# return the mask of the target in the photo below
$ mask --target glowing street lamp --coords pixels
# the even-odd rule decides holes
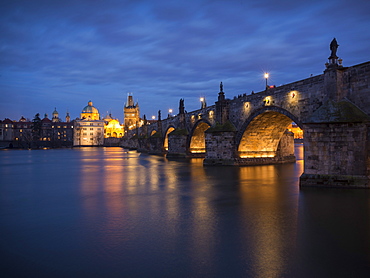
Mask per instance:
[[[266,90],[268,87],[268,81],[269,73],[264,73],[264,77],[266,81]]]
[[[201,97],[200,99],[201,105],[201,109],[206,108],[206,102],[204,97]]]
[[[171,109],[169,109],[169,115],[172,116],[172,114],[173,110]]]
[[[154,119],[155,121],[155,116],[154,115],[151,117],[153,121]]]

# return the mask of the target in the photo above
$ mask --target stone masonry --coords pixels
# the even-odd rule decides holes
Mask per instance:
[[[331,58],[323,74],[255,93],[239,95],[227,100],[221,87],[218,100],[214,105],[202,108],[188,113],[182,108],[179,114],[146,126],[146,137],[139,131],[130,131],[124,141],[127,146],[153,146],[142,141],[148,140],[153,132],[164,135],[158,139],[158,152],[169,155],[194,156],[205,156],[204,165],[249,165],[287,163],[294,161],[292,135],[285,132],[287,127],[292,121],[304,130],[304,172],[300,180],[300,186],[363,187],[370,187],[370,61],[350,67],[345,67],[337,63],[337,58]],[[168,152],[163,149],[164,141],[168,139]],[[175,129],[173,136],[169,135],[167,130]],[[129,142],[139,140],[137,133],[141,134],[140,143]],[[226,125],[230,128],[223,129],[218,127]],[[175,136],[177,130],[184,130],[179,133]]]

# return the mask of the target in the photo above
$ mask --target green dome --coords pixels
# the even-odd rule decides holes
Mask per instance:
[[[90,101],[89,101],[87,106],[84,107],[82,111],[82,113],[99,113],[97,108],[94,107],[92,102]]]

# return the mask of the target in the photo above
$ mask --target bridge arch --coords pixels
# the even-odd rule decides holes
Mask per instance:
[[[239,130],[236,135],[236,145],[238,153],[241,158],[264,157],[273,157],[277,156],[279,144],[288,126],[294,121],[303,130],[303,125],[299,119],[288,111],[282,108],[273,106],[266,106],[255,111],[248,117]]]
[[[175,127],[172,125],[168,126],[168,127],[164,135],[163,146],[163,147],[167,152],[168,150],[168,134],[175,130]]]
[[[200,119],[193,126],[188,138],[188,149],[190,153],[197,154],[203,154],[206,152],[205,139],[205,131],[209,128],[211,127],[211,123],[208,121],[204,119]]]

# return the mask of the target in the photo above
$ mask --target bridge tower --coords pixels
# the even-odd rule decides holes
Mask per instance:
[[[139,104],[137,103],[135,104],[131,93],[129,93],[127,99],[127,101],[124,106],[124,125],[126,130],[130,130],[135,129],[137,125],[140,121],[140,113]]]

